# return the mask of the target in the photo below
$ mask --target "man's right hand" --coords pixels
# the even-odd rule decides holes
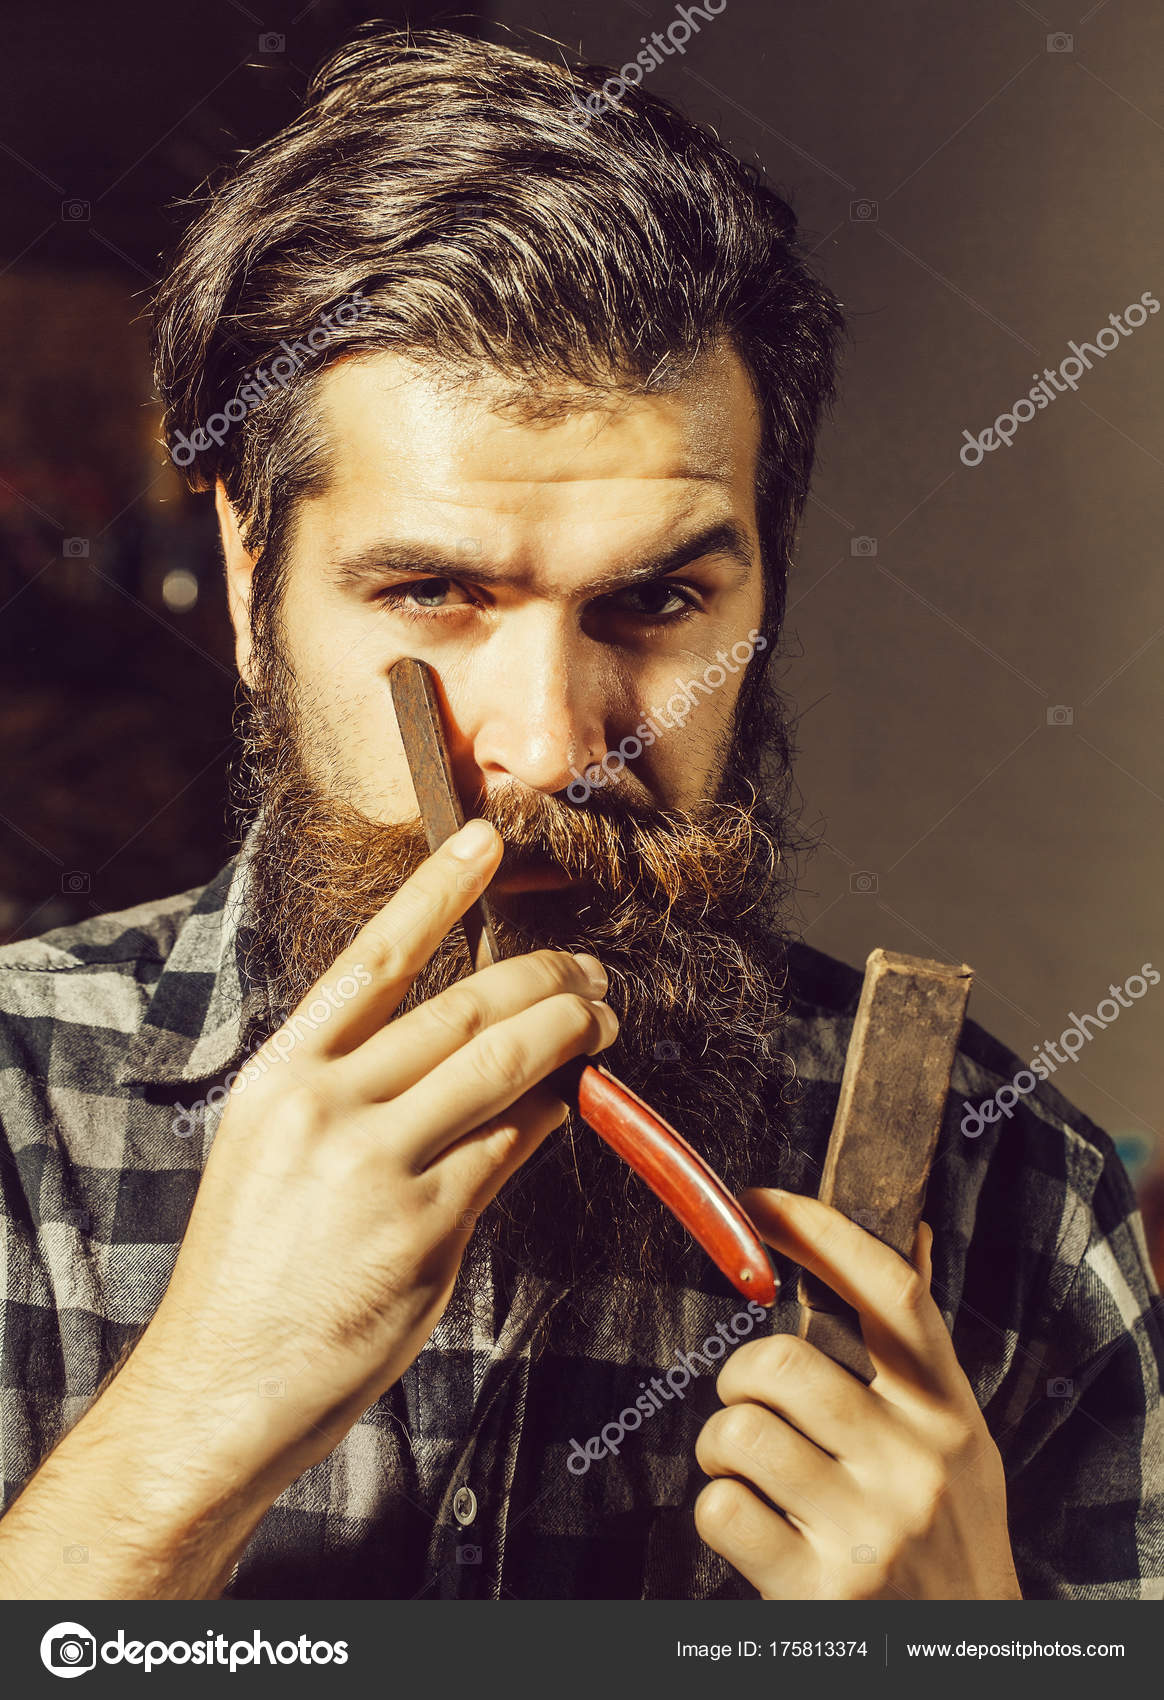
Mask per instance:
[[[187,1393],[222,1417],[208,1450],[217,1462],[220,1446],[251,1474],[273,1473],[276,1488],[328,1453],[367,1406],[399,1378],[427,1341],[448,1300],[476,1216],[566,1114],[561,1099],[539,1082],[563,1061],[610,1044],[618,1019],[603,1001],[607,978],[596,960],[543,950],[488,967],[392,1021],[415,976],[497,869],[503,842],[485,822],[473,822],[430,857],[358,936],[236,1082],[216,1134],[168,1290],[129,1362],[137,1385]],[[312,1010],[318,1026],[295,1018]]]
[[[70,1599],[78,1580],[67,1553],[85,1548],[89,1599],[215,1598],[268,1506],[303,1469],[322,1458],[418,1354],[446,1306],[475,1217],[566,1113],[544,1078],[560,1063],[610,1044],[618,1021],[602,1000],[606,978],[595,962],[545,950],[498,963],[392,1021],[418,971],[496,871],[503,846],[497,833],[475,822],[429,858],[353,942],[237,1082],[213,1143],[167,1292],[129,1357],[0,1518],[0,1597]]]

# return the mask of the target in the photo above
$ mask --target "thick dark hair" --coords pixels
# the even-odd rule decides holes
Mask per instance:
[[[835,298],[804,264],[791,208],[713,138],[662,101],[632,86],[612,105],[599,93],[611,70],[589,65],[576,71],[444,31],[413,33],[364,26],[316,73],[299,119],[244,157],[206,198],[156,299],[155,362],[168,439],[188,439],[238,393],[245,376],[318,327],[321,315],[360,291],[365,310],[348,326],[337,325],[295,378],[253,407],[184,469],[193,489],[222,480],[257,564],[255,599],[272,607],[294,502],[327,482],[326,452],[312,408],[316,374],[352,350],[398,350],[457,369],[489,368],[503,376],[532,410],[556,407],[573,384],[597,392],[672,384],[701,352],[728,338],[748,368],[764,418],[757,502],[766,564],[766,628],[779,630],[792,542],[807,494],[820,412],[831,398],[841,314]]]

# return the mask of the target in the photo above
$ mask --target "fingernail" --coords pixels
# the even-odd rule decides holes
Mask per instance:
[[[587,953],[575,953],[575,959],[583,970],[591,987],[598,993],[602,993],[606,991],[608,984],[608,976],[600,961],[595,957]]]
[[[497,835],[492,825],[483,819],[477,818],[469,822],[458,831],[448,842],[451,854],[462,860],[475,860],[492,848]]]
[[[598,1011],[600,1030],[598,1049],[606,1048],[616,1038],[619,1030],[619,1024],[618,1017],[609,1005],[601,1003],[596,1005]]]

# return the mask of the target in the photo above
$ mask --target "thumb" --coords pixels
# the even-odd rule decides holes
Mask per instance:
[[[933,1230],[925,1221],[919,1223],[910,1261],[929,1287],[932,1281],[932,1258]]]

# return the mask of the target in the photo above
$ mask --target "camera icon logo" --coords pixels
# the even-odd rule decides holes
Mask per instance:
[[[653,1055],[656,1060],[668,1062],[678,1062],[681,1057],[681,1047],[674,1041],[664,1040],[656,1043],[653,1047]]]
[[[286,1390],[285,1380],[276,1378],[268,1378],[258,1381],[258,1391],[261,1397],[270,1398],[280,1398],[285,1396]]]
[[[63,222],[88,222],[91,214],[90,202],[77,199],[67,199],[61,203],[61,211],[60,215]]]
[[[867,1544],[858,1544],[851,1549],[851,1560],[856,1563],[872,1563],[876,1561],[877,1555],[877,1548]]]
[[[876,538],[868,536],[853,536],[850,541],[850,554],[854,557],[876,557],[878,552],[878,543]]]
[[[89,1558],[89,1548],[79,1545],[72,1545],[63,1549],[63,1562],[72,1564],[87,1563]]]
[[[1064,705],[1056,705],[1046,709],[1046,722],[1048,726],[1070,726],[1074,724],[1074,712],[1072,707]]]
[[[862,870],[851,873],[849,881],[850,893],[857,895],[876,895],[879,890],[879,879],[877,873],[866,870]]]
[[[457,1564],[474,1565],[480,1565],[482,1561],[482,1549],[480,1545],[474,1544],[457,1545],[456,1552],[456,1560]]]
[[[850,1219],[857,1225],[861,1227],[866,1231],[875,1234],[881,1223],[876,1212],[866,1209],[856,1209],[848,1212]]]
[[[89,542],[88,538],[73,537],[64,539],[62,546],[62,557],[67,558],[87,558],[89,554]]]
[[[1054,1398],[1064,1398],[1073,1396],[1074,1386],[1072,1379],[1062,1377],[1053,1377],[1046,1384],[1047,1396]]]
[[[446,215],[448,225],[455,230],[458,225],[466,225],[486,218],[488,210],[486,203],[479,198],[471,196],[458,196],[455,202],[449,209]],[[459,552],[465,554],[476,554],[480,552],[481,545],[478,539],[460,540],[457,546]]]
[[[73,1622],[61,1622],[47,1630],[41,1640],[40,1651],[42,1662],[49,1671],[60,1677],[72,1678],[94,1668],[96,1661],[96,1639],[85,1627]],[[85,1549],[66,1549],[66,1561],[69,1551],[80,1551]]]
[[[1073,34],[1061,32],[1056,32],[1046,35],[1046,52],[1051,53],[1059,53],[1070,54],[1074,52],[1074,38]]]
[[[64,873],[61,877],[61,890],[63,895],[86,895],[90,893],[91,887],[91,879],[88,872],[79,870],[74,870]]]
[[[876,201],[865,199],[860,199],[850,203],[849,214],[850,222],[873,223],[878,222],[879,205]]]
[[[285,49],[285,35],[273,32],[268,32],[258,36],[258,50],[263,53],[282,53]]]

